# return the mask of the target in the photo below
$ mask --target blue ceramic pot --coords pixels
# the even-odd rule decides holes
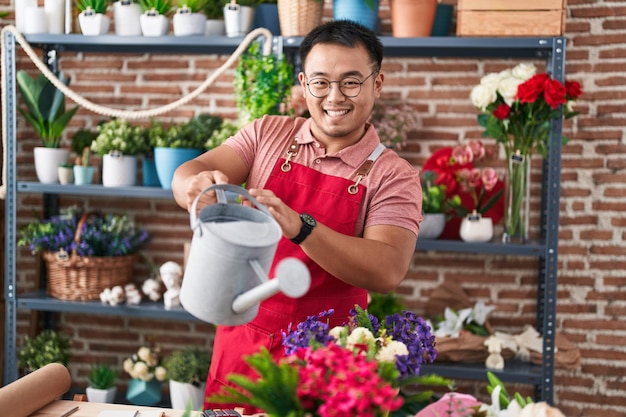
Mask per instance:
[[[374,11],[362,0],[333,0],[333,20],[349,20],[357,22],[365,26],[374,31],[376,30],[378,21],[379,0],[374,0]]]
[[[138,379],[130,379],[126,395],[126,399],[133,404],[141,406],[152,406],[159,403],[161,400],[161,383],[157,380],[145,381]]]
[[[155,147],[154,152],[154,156],[158,178],[163,189],[171,189],[171,183],[175,171],[181,164],[198,156],[203,152],[197,149],[181,148],[173,148]]]

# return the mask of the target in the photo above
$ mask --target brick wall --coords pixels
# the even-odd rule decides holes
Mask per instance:
[[[556,370],[555,403],[569,416],[626,416],[625,394],[626,390],[626,325],[622,319],[626,312],[626,247],[623,242],[626,235],[626,185],[626,0],[569,0],[567,11],[567,77],[581,82],[585,94],[576,107],[582,114],[565,125],[565,133],[571,141],[563,148],[557,330],[577,345],[583,356],[581,368],[573,371]],[[468,96],[471,88],[483,74],[515,65],[515,60],[431,59],[390,58],[385,61],[386,82],[385,95],[404,97],[420,114],[421,128],[411,138],[403,155],[418,168],[434,149],[481,136]],[[533,258],[416,252],[408,276],[398,291],[412,309],[420,314],[431,291],[447,278],[457,278],[471,297],[497,305],[491,322],[498,330],[517,332],[535,320],[537,260]],[[72,88],[99,104],[135,109],[165,104],[191,90],[226,59],[220,56],[152,56],[148,55],[62,54],[61,68],[72,77]],[[119,364],[144,341],[155,338],[167,351],[191,343],[210,349],[213,326],[192,322],[61,314],[56,317],[62,330],[72,337],[74,358],[70,366],[75,384],[86,386],[84,374],[95,357]],[[182,245],[189,237],[186,214],[171,201],[62,197],[61,205],[80,204],[110,210],[126,210],[152,233],[153,240],[146,254],[158,265],[167,260],[182,261]],[[232,97],[232,71],[226,72],[209,91],[192,103],[164,118],[188,117],[201,111],[233,118],[236,114]],[[35,179],[30,149],[37,144],[21,118],[18,122],[18,170],[21,179]],[[37,277],[35,260],[22,248],[18,260],[18,288],[22,291],[35,289]],[[41,197],[21,194],[18,215],[21,225],[41,209]],[[101,118],[81,109],[70,128],[95,125]],[[18,328],[19,337],[28,334],[34,316],[21,311]],[[461,387],[476,394],[485,391],[482,384],[461,382]],[[537,195],[540,171],[535,163],[533,192]],[[381,18],[388,19],[387,1],[382,1]],[[22,56],[19,67],[32,70],[33,66]],[[138,277],[148,276],[146,267],[138,269]],[[331,3],[326,0],[326,17],[330,16]],[[10,8],[7,0],[0,4],[0,10]],[[514,387],[530,394],[527,386]],[[382,30],[390,29],[386,19]]]

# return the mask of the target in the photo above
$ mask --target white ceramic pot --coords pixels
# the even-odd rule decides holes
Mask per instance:
[[[191,401],[193,410],[201,409],[204,402],[204,393],[206,385],[205,383],[195,386],[191,384],[178,382],[170,379],[169,383],[170,395],[172,409],[185,410],[191,399]]]
[[[105,34],[109,32],[110,24],[110,18],[106,15],[97,13],[89,12],[84,11],[80,13],[78,17],[81,30],[82,34],[86,36],[97,36]]]
[[[69,150],[57,148],[35,147],[34,150],[34,159],[36,174],[39,182],[49,184],[59,182],[58,170],[59,166],[68,162],[69,156]]]
[[[142,10],[139,4],[126,0],[122,0],[114,2],[114,16],[115,34],[122,36],[141,36],[142,32],[141,33],[140,17],[142,13]]]
[[[190,13],[183,11],[186,9],[180,9],[173,17],[173,32],[175,36],[205,35],[206,30],[206,16],[201,13]]]
[[[445,214],[441,213],[426,213],[423,215],[423,219],[420,225],[419,235],[418,238],[421,239],[435,239],[439,237],[443,231],[446,222],[446,218]]]
[[[30,6],[25,9],[24,32],[26,34],[44,34],[48,32],[47,23],[46,13],[43,7]]]
[[[492,239],[493,235],[493,224],[491,218],[483,217],[479,214],[473,213],[468,215],[462,220],[460,228],[460,235],[461,239],[467,242],[486,242]]]
[[[140,16],[140,23],[141,29],[143,36],[164,36],[168,34],[169,28],[169,20],[166,16],[159,14],[150,14],[150,12],[146,12]]]
[[[223,36],[225,33],[225,23],[223,19],[207,19],[206,24],[206,30],[205,35],[212,35]]]
[[[137,156],[127,156],[117,153],[111,153],[103,156],[102,182],[104,186],[110,187],[121,186],[133,186],[136,184],[137,170]]]
[[[89,402],[100,403],[113,403],[117,392],[116,386],[108,389],[97,389],[90,386],[86,388],[86,392],[87,398]]]
[[[61,34],[64,32],[65,12],[65,4],[64,0],[44,0],[44,8],[46,13],[48,33],[53,34]]]
[[[59,166],[58,169],[58,173],[59,181],[62,185],[73,184],[74,182],[74,174],[73,167],[69,166]]]
[[[224,17],[226,34],[228,37],[245,36],[251,29],[254,18],[254,8],[249,6],[241,6],[237,4],[228,3],[224,8]]]

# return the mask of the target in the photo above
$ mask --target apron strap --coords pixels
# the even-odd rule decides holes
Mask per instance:
[[[290,160],[297,155],[298,151],[298,136],[296,135],[289,146],[286,152],[287,156],[285,161],[281,166],[281,170],[284,172],[289,172],[291,169]]]
[[[348,192],[351,194],[356,194],[360,183],[369,173],[374,163],[382,153],[385,149],[385,146],[380,143],[378,145],[370,155],[366,161],[361,165],[357,172],[357,177],[355,183],[350,185],[348,188]]]

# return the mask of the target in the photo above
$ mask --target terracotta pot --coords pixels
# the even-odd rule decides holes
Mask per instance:
[[[394,37],[427,37],[431,35],[432,28],[437,7],[437,0],[391,0],[390,4],[391,14],[392,33]]]

